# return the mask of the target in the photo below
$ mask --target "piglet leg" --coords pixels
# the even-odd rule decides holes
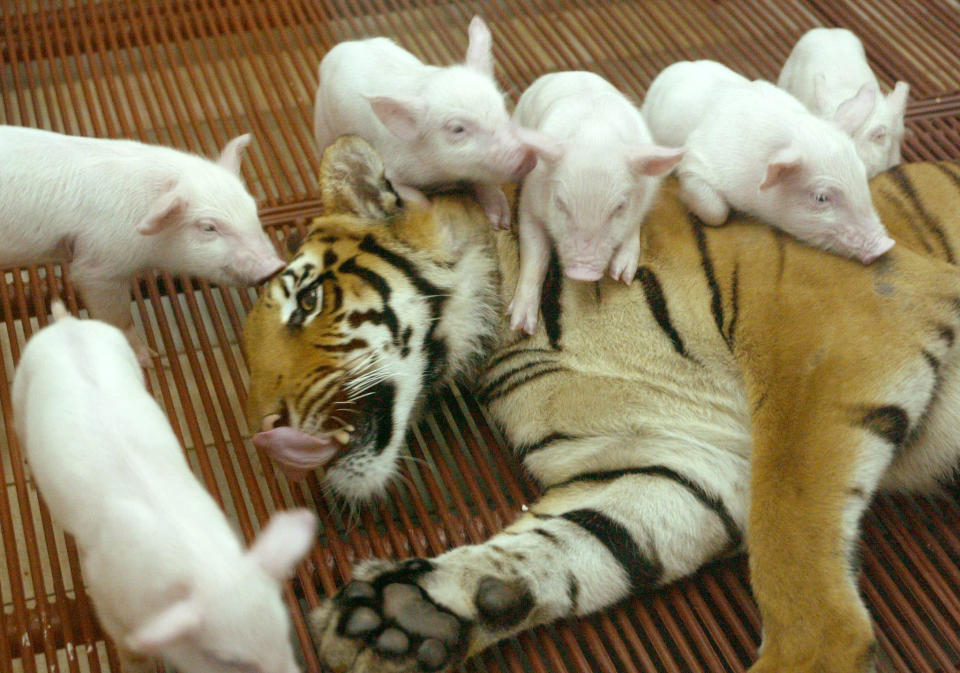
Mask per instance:
[[[705,224],[712,226],[722,225],[727,219],[729,212],[729,207],[722,195],[699,176],[688,173],[679,174],[681,199],[694,214]]]
[[[640,240],[639,229],[629,235],[617,250],[610,264],[609,271],[610,276],[615,280],[619,280],[627,284],[632,283],[638,266],[640,253]]]
[[[155,658],[136,653],[117,645],[117,650],[120,662],[120,668],[123,673],[154,673],[158,662]]]
[[[147,367],[152,366],[152,359],[158,355],[144,343],[133,324],[129,306],[130,302],[131,285],[128,279],[110,279],[92,278],[83,274],[81,269],[79,273],[75,271],[74,280],[91,317],[112,324],[123,331],[142,366]]]
[[[485,184],[474,184],[473,188],[475,195],[491,225],[495,229],[504,230],[510,228],[510,213],[509,204],[501,188],[497,185]]]
[[[510,327],[515,330],[520,330],[533,335],[537,323],[542,287],[549,261],[551,242],[543,226],[521,210],[519,224],[520,266],[518,281],[514,296],[508,308],[508,312],[511,316]]]

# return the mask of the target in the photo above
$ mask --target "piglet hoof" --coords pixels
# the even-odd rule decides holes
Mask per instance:
[[[638,268],[641,246],[639,233],[631,233],[617,249],[609,265],[609,273],[612,278],[629,285],[633,280]]]
[[[524,332],[529,335],[533,335],[536,330],[539,310],[537,301],[520,298],[515,297],[508,308],[507,313],[511,316],[510,323],[511,329]]]
[[[311,628],[318,654],[325,665],[336,673],[430,673],[448,671],[463,659],[468,648],[469,623],[437,603],[419,584],[434,568],[430,561],[416,559],[397,564],[376,564],[381,567],[363,580],[351,582],[332,599],[325,600],[310,616]]]
[[[144,343],[138,334],[128,331],[124,332],[132,348],[141,367],[147,369],[152,369],[154,366],[154,359],[159,357],[159,354]]]

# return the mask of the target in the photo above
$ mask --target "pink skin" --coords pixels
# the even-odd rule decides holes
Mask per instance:
[[[251,437],[254,446],[263,451],[278,463],[285,476],[292,481],[298,481],[306,477],[308,473],[328,464],[344,446],[330,437],[315,437],[289,426],[275,427],[276,422],[280,419],[279,415],[274,414],[264,418],[262,431]]]

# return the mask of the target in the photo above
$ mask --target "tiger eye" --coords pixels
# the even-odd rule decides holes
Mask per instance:
[[[308,313],[315,309],[317,302],[317,298],[315,290],[314,291],[306,292],[298,296],[298,304],[301,310]]]

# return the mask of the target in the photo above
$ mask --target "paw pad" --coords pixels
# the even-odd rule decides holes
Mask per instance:
[[[481,620],[488,625],[498,628],[507,628],[515,626],[532,610],[534,603],[533,598],[527,585],[521,580],[506,582],[490,575],[481,579],[478,584],[475,601]]]
[[[361,648],[370,648],[376,655],[392,660],[407,658],[411,664],[426,672],[438,671],[460,660],[465,649],[466,626],[459,618],[434,603],[421,588],[405,579],[418,576],[432,569],[430,562],[416,559],[400,565],[371,582],[359,581],[351,582],[341,591],[333,602],[339,613],[335,630],[341,637],[357,641]]]

